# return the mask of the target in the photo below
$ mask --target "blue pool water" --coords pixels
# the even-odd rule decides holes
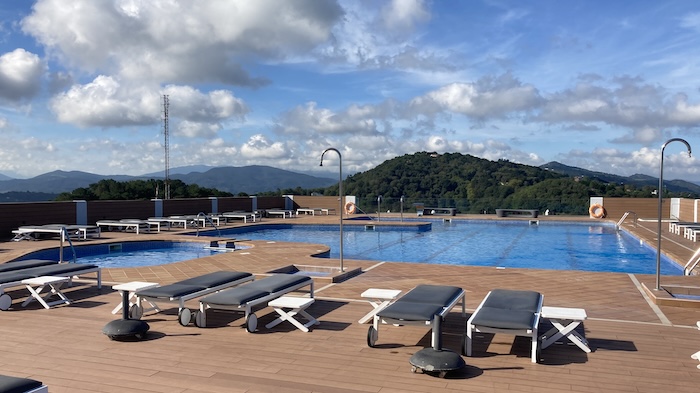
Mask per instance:
[[[612,224],[540,221],[538,225],[532,225],[527,221],[454,220],[450,222],[433,221],[431,227],[413,228],[394,226],[388,228],[375,226],[373,230],[367,230],[365,225],[356,226],[344,225],[344,258],[383,261],[482,266],[514,268],[527,268],[656,274],[656,251],[625,232],[618,232]],[[252,228],[235,228],[222,230],[222,236],[233,236],[255,240],[323,243],[331,247],[331,257],[339,258],[339,231],[337,225],[303,225],[283,224],[279,225],[268,225]],[[681,267],[662,256],[661,274],[682,275]]]
[[[126,242],[122,243],[75,246],[76,262],[87,264],[94,264],[104,268],[121,268],[159,265],[209,256],[222,252],[206,248],[204,243],[199,242],[142,241],[144,242]],[[59,260],[59,251],[56,249],[38,251],[27,255],[21,259],[40,259]],[[70,248],[64,248],[64,260],[72,260],[73,255]]]

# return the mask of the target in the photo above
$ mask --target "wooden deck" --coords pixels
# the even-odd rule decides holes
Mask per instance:
[[[3,339],[2,374],[38,379],[49,386],[49,392],[166,392],[170,393],[259,392],[469,392],[696,392],[700,383],[700,371],[690,355],[700,350],[700,331],[693,327],[700,318],[700,308],[657,306],[641,291],[641,283],[653,288],[655,276],[524,269],[503,269],[345,260],[346,268],[362,267],[364,273],[336,285],[320,277],[316,282],[316,302],[307,310],[322,323],[307,334],[284,322],[269,331],[263,326],[275,317],[269,307],[257,310],[259,331],[253,335],[245,331],[241,313],[209,312],[207,329],[179,326],[175,307],[143,318],[152,327],[145,341],[111,341],[100,332],[106,323],[119,317],[110,313],[120,298],[110,285],[135,280],[166,283],[220,269],[247,271],[259,274],[290,264],[337,266],[337,259],[311,259],[308,255],[325,248],[317,245],[257,242],[252,249],[163,266],[104,270],[104,288],[98,291],[91,280],[81,281],[65,291],[74,304],[44,310],[34,303],[25,309],[19,305],[29,292],[23,290],[8,291],[14,299],[12,309],[0,313],[0,331]],[[467,367],[441,378],[412,372],[408,359],[418,350],[431,345],[428,328],[409,326],[381,326],[376,349],[366,345],[367,326],[356,321],[372,308],[359,294],[370,287],[408,290],[421,283],[456,285],[467,290],[467,308],[473,311],[489,290],[496,288],[537,290],[545,295],[545,305],[584,308],[588,315],[583,331],[593,351],[589,355],[572,345],[555,345],[543,350],[541,364],[530,363],[528,339],[502,335],[483,335],[476,337],[474,357],[464,357]],[[459,352],[465,321],[455,309],[445,320],[443,347]],[[9,260],[29,249],[57,246],[55,240],[31,242],[7,242],[0,244],[0,261]],[[135,235],[104,233],[100,241],[169,239],[180,238],[176,232]],[[663,249],[686,259],[695,247],[673,235],[665,235]],[[654,245],[654,225],[643,223],[631,229]],[[688,277],[663,277],[664,281],[700,286],[698,276]],[[338,217],[296,217],[298,223],[337,222]],[[195,309],[198,303],[194,300],[187,305]]]

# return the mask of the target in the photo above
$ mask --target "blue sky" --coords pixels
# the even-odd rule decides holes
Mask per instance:
[[[163,95],[169,95],[170,168],[194,165],[221,166],[264,165],[322,175],[334,170],[334,154],[319,168],[320,155],[328,146],[341,150],[344,174],[368,170],[393,157],[423,151],[454,152],[533,165],[555,161],[588,169],[625,175],[640,173],[658,177],[662,144],[671,138],[684,138],[700,153],[700,4],[694,1],[467,1],[195,0],[44,0],[0,2],[0,173],[14,177],[29,177],[55,170],[78,170],[101,174],[143,174],[164,170]],[[688,156],[682,143],[670,143],[665,150],[664,178],[700,181],[696,158]]]

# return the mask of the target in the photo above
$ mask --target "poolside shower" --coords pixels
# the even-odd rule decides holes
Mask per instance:
[[[664,143],[661,148],[660,167],[659,184],[657,192],[658,198],[658,215],[657,238],[656,274],[656,283],[655,290],[660,290],[660,281],[661,259],[661,252],[662,232],[661,228],[662,214],[663,180],[663,173],[664,151],[667,145],[672,142],[677,141],[684,143],[686,145],[689,157],[691,156],[691,146],[686,140],[679,138],[672,138]]]
[[[342,178],[342,156],[339,150],[333,147],[325,149],[321,156],[320,165],[321,167],[323,164],[323,159],[325,154],[329,151],[334,151],[338,154],[339,158],[339,210],[338,208],[339,216],[339,223],[340,243],[339,250],[340,268],[340,272],[344,272],[343,259],[343,214],[344,210],[343,201]]]

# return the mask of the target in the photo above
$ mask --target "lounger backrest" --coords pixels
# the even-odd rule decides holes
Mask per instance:
[[[533,291],[503,290],[501,289],[493,289],[483,304],[484,307],[489,307],[510,310],[515,310],[535,312],[539,311],[538,306],[541,295],[540,293]]]
[[[209,288],[218,286],[234,281],[236,281],[253,275],[247,272],[227,271],[217,271],[177,282],[174,284],[200,286],[200,287]]]
[[[50,275],[59,276],[69,274],[78,271],[89,269],[95,269],[99,266],[89,264],[71,263],[62,263],[58,264],[37,267],[24,270],[22,271],[29,274],[33,274],[35,277],[44,276],[52,276]]]
[[[229,289],[207,296],[201,300],[203,303],[223,305],[243,305],[270,295],[285,291],[287,289],[304,283],[313,281],[310,277],[301,275],[281,274],[278,274],[266,277],[241,286]]]
[[[412,289],[399,299],[399,300],[403,302],[424,303],[441,305],[445,306],[449,304],[463,292],[461,288],[452,286],[421,284]]]
[[[207,287],[196,285],[185,285],[174,283],[176,284],[171,284],[139,291],[139,295],[144,297],[161,298],[178,298],[198,292],[207,289]]]
[[[24,270],[20,270],[16,271],[12,271],[0,273],[0,284],[9,283],[13,283],[23,281],[21,280],[37,277],[35,274],[28,273]]]
[[[274,293],[279,292],[296,285],[312,280],[310,277],[302,275],[282,274],[277,274],[275,275],[269,276],[252,283],[259,289],[264,290],[270,293]]]
[[[13,377],[12,376],[0,375],[0,392],[19,393],[27,392],[41,387],[43,386],[43,383],[34,379]]]
[[[27,260],[16,261],[0,264],[0,272],[12,271],[42,266],[53,265],[57,264],[57,262],[48,260],[32,259]]]

